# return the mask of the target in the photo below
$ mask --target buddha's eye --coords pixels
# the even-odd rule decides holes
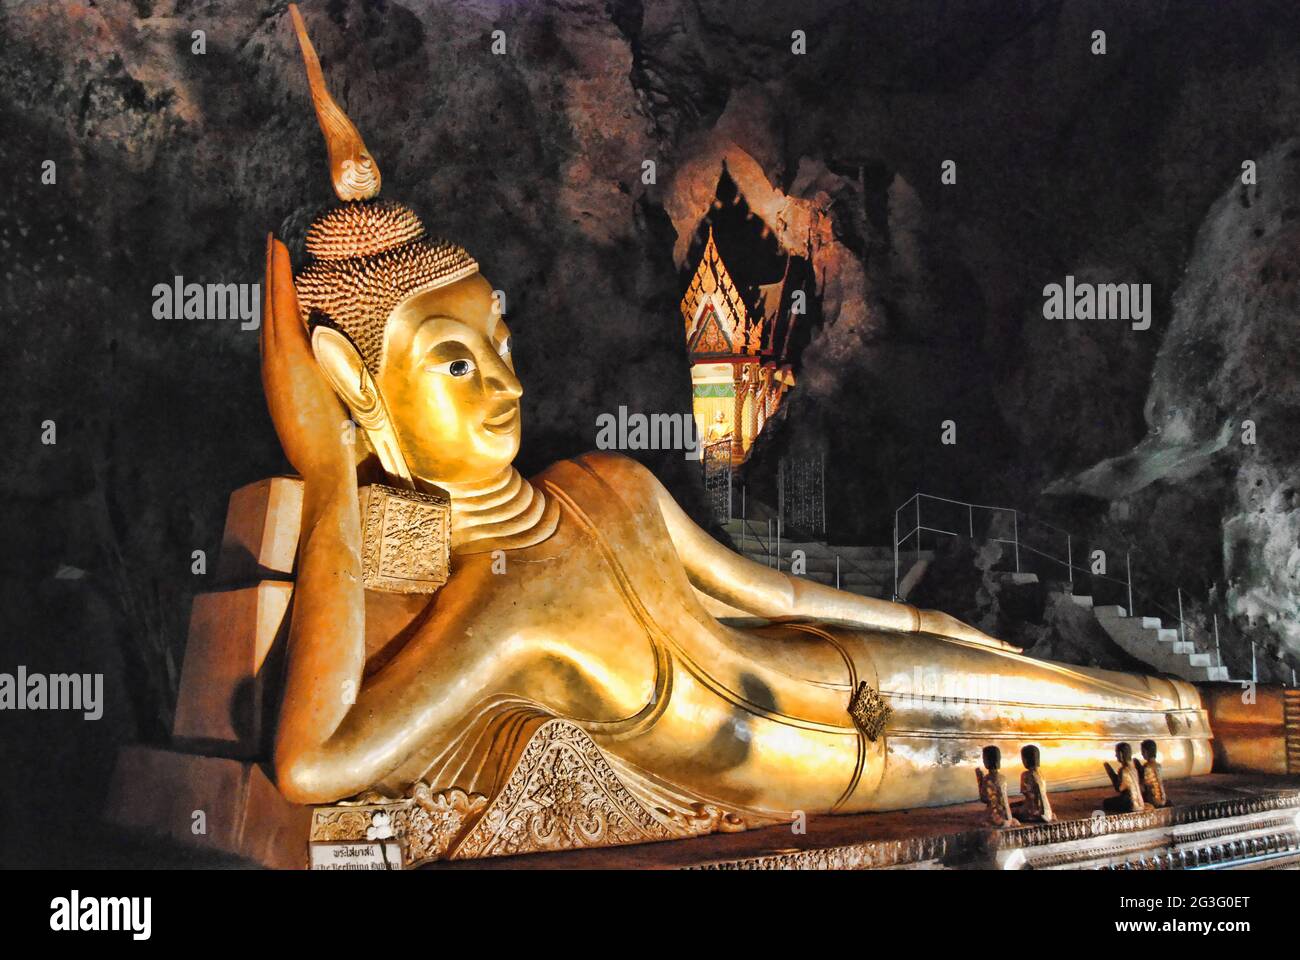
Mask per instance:
[[[504,358],[510,354],[511,346],[511,339],[508,335],[499,345],[497,351],[499,355]]]
[[[464,358],[433,365],[426,368],[432,372],[459,378],[466,376],[473,372],[476,368],[474,362]]]

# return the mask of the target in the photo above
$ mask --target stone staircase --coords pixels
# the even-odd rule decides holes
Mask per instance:
[[[794,551],[803,551],[806,565],[803,577],[832,587],[836,586],[836,558],[839,558],[839,589],[861,595],[886,599],[892,598],[894,583],[894,556],[891,548],[872,546],[830,546],[824,542],[782,539],[780,543],[780,566],[783,571],[790,572]],[[765,548],[766,524],[752,521],[744,533],[742,556],[761,564],[775,567],[775,561]],[[742,521],[734,518],[723,527],[739,549],[742,544]],[[918,559],[915,551],[908,551],[905,558],[901,559],[900,578],[904,579]],[[920,562],[928,562],[934,551],[921,551]]]
[[[1124,607],[1114,605],[1094,607],[1090,597],[1073,596],[1073,600],[1083,606],[1092,608],[1097,621],[1112,639],[1126,652],[1160,671],[1191,681],[1227,681],[1229,677],[1227,667],[1213,665],[1213,655],[1197,652],[1194,643],[1181,641],[1177,628],[1167,628],[1157,617],[1130,617]]]

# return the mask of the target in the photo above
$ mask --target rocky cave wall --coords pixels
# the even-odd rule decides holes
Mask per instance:
[[[812,261],[822,320],[807,347],[785,418],[751,464],[746,480],[761,495],[786,453],[825,453],[833,534],[842,541],[888,543],[891,510],[917,490],[1017,507],[1079,532],[1138,545],[1144,587],[1216,599],[1235,617],[1229,661],[1240,676],[1250,637],[1268,654],[1300,654],[1297,472],[1295,135],[1300,114],[1300,13],[1293,2],[1185,4],[1042,0],[884,3],[559,0],[533,3],[308,1],[302,6],[332,89],[360,128],[384,173],[385,191],[421,209],[433,229],[467,245],[508,300],[524,394],[524,469],[591,448],[599,413],[689,411],[689,383],[677,310],[680,262],[725,161],[755,211],[788,249]],[[109,673],[109,715],[91,745],[164,734],[192,595],[206,584],[192,572],[192,550],[216,551],[230,490],[286,468],[260,397],[256,334],[231,321],[155,320],[151,288],[167,281],[258,282],[267,231],[298,243],[304,224],[330,198],[322,150],[284,2],[43,1],[0,11],[0,164],[9,174],[0,210],[6,383],[3,588],[14,661]],[[1147,332],[1117,321],[1045,321],[1042,288],[1065,277],[1152,284],[1155,316]],[[698,516],[699,478],[678,453],[644,456]],[[98,784],[112,751],[100,751],[85,779]],[[1258,185],[1240,184],[1242,161],[1259,161]],[[1258,423],[1258,445],[1238,442],[1243,419]],[[940,443],[941,421],[956,420],[958,443]],[[507,54],[491,54],[491,30],[505,30]],[[57,445],[39,442],[43,421],[57,422]],[[807,54],[791,54],[791,31],[806,32]],[[942,161],[956,161],[956,184],[940,183]],[[1106,55],[1089,51],[1096,29],[1106,30]],[[41,183],[42,161],[56,161],[56,183]],[[206,53],[192,53],[193,30],[206,31]]]

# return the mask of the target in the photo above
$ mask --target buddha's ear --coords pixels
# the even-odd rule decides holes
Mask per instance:
[[[336,392],[351,410],[364,409],[373,404],[373,399],[367,395],[374,393],[376,388],[366,369],[363,359],[349,338],[339,330],[323,325],[316,325],[311,336],[312,351],[320,368]]]
[[[410,485],[410,474],[378,387],[353,343],[343,332],[331,327],[319,325],[313,329],[311,341],[313,353],[321,370],[338,395],[347,405],[355,421],[362,427],[386,474],[401,485]]]

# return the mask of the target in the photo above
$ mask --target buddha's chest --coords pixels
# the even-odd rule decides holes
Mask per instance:
[[[494,693],[507,693],[537,702],[562,714],[594,720],[609,720],[636,713],[653,696],[659,671],[655,638],[675,626],[659,622],[691,601],[664,571],[646,576],[655,566],[649,555],[623,543],[617,551],[570,517],[563,517],[554,535],[543,543],[523,549],[453,557],[451,578],[433,599],[412,639],[440,661],[452,651],[461,669],[493,677]]]

